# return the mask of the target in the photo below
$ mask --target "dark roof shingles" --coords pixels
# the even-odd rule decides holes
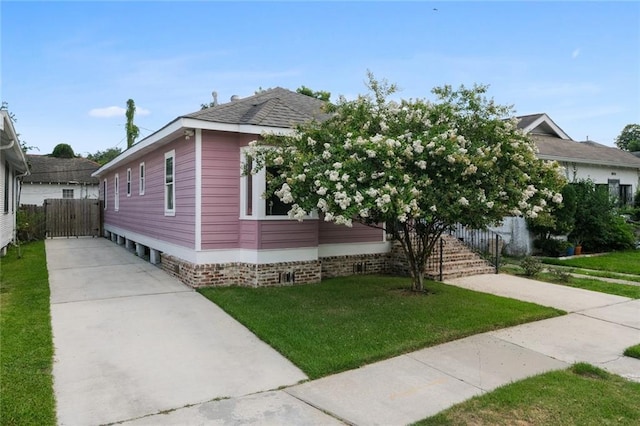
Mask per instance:
[[[27,154],[27,161],[30,166],[30,174],[24,177],[22,182],[31,183],[61,183],[76,182],[84,184],[98,184],[100,180],[96,177],[91,177],[92,173],[100,168],[99,164],[84,158],[62,158],[52,157],[45,155],[31,155]]]
[[[624,167],[640,168],[640,159],[628,152],[589,141],[585,142],[577,142],[554,137],[539,135],[531,135],[537,146],[541,157],[572,161],[595,164],[618,165]]]
[[[322,111],[324,102],[315,98],[278,87],[266,90],[255,95],[222,104],[183,116],[187,118],[193,118],[207,121],[232,124],[243,124],[273,127],[289,127],[313,120],[324,120],[328,115]]]

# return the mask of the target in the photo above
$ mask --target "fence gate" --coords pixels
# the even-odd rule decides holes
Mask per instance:
[[[97,237],[101,235],[101,209],[99,200],[91,199],[45,199],[46,231],[48,237],[92,236]]]

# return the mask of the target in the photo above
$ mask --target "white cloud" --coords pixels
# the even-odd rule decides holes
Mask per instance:
[[[95,117],[106,118],[120,116],[124,116],[126,111],[125,108],[120,107],[116,106],[108,106],[110,107],[98,108],[90,109],[89,114],[90,116]]]
[[[108,107],[91,109],[88,114],[93,117],[106,118],[114,117],[125,116],[126,110],[125,108],[117,106],[110,106]],[[136,115],[147,116],[145,115],[150,115],[150,111],[144,108],[136,107]]]
[[[576,48],[572,53],[572,59],[576,59],[580,54],[581,53],[581,49],[580,48]]]

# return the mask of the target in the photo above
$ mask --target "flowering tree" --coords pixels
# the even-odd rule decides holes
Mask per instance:
[[[564,182],[556,164],[538,161],[534,144],[516,125],[516,121],[505,119],[512,110],[485,98],[486,86],[454,90],[449,86],[433,89],[438,101],[415,100],[387,101],[388,96],[395,92],[395,87],[385,82],[378,82],[370,75],[371,94],[351,101],[342,98],[334,105],[327,105],[332,117],[322,122],[313,122],[298,127],[293,136],[264,135],[262,142],[252,142],[253,173],[266,165],[278,165],[279,175],[270,178],[267,195],[274,193],[285,203],[290,204],[289,217],[300,220],[316,209],[325,220],[349,226],[355,221],[384,228],[400,242],[410,265],[413,290],[423,291],[426,260],[443,232],[456,223],[479,228],[499,222],[504,216],[521,215],[534,218],[550,202],[560,203],[563,199],[558,191]]]

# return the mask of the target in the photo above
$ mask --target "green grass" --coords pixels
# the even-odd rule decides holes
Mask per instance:
[[[547,373],[507,385],[487,394],[473,398],[415,424],[419,425],[554,425],[640,425],[640,384],[628,381],[587,364],[577,364],[569,369]]]
[[[357,276],[329,279],[320,284],[263,288],[216,288],[200,289],[201,293],[216,303],[298,366],[312,379],[352,368],[428,346],[435,345],[478,333],[559,315],[561,311],[532,304],[471,291],[435,282],[426,283],[430,293],[426,295],[408,292],[409,279],[384,276]]]
[[[633,346],[626,349],[624,353],[625,356],[636,358],[640,359],[640,344]]]
[[[633,251],[615,252],[599,256],[585,257],[580,257],[562,260],[553,258],[543,258],[544,263],[598,270],[621,273],[640,275],[640,250],[631,250]]]
[[[594,270],[578,268],[566,268],[571,272],[578,274],[604,278],[610,278],[624,280],[629,281],[640,282],[640,276],[636,275],[623,274],[605,271]]]
[[[624,284],[612,283],[596,279],[571,277],[568,282],[558,281],[553,274],[547,273],[542,273],[532,278],[542,281],[578,288],[631,298],[636,299],[640,299],[640,286]]]
[[[568,282],[559,280],[557,276],[551,273],[545,272],[539,274],[533,277],[528,277],[524,275],[522,268],[512,264],[501,266],[501,272],[536,280],[546,282],[594,291],[636,299],[640,299],[640,286],[625,284],[612,283],[596,279],[574,277],[570,277]]]
[[[22,247],[22,258],[18,258],[16,249],[12,248],[6,256],[0,259],[0,383],[0,418],[3,425],[56,425],[55,404],[52,382],[52,367],[53,347],[50,320],[49,289],[44,242],[38,241]]]

